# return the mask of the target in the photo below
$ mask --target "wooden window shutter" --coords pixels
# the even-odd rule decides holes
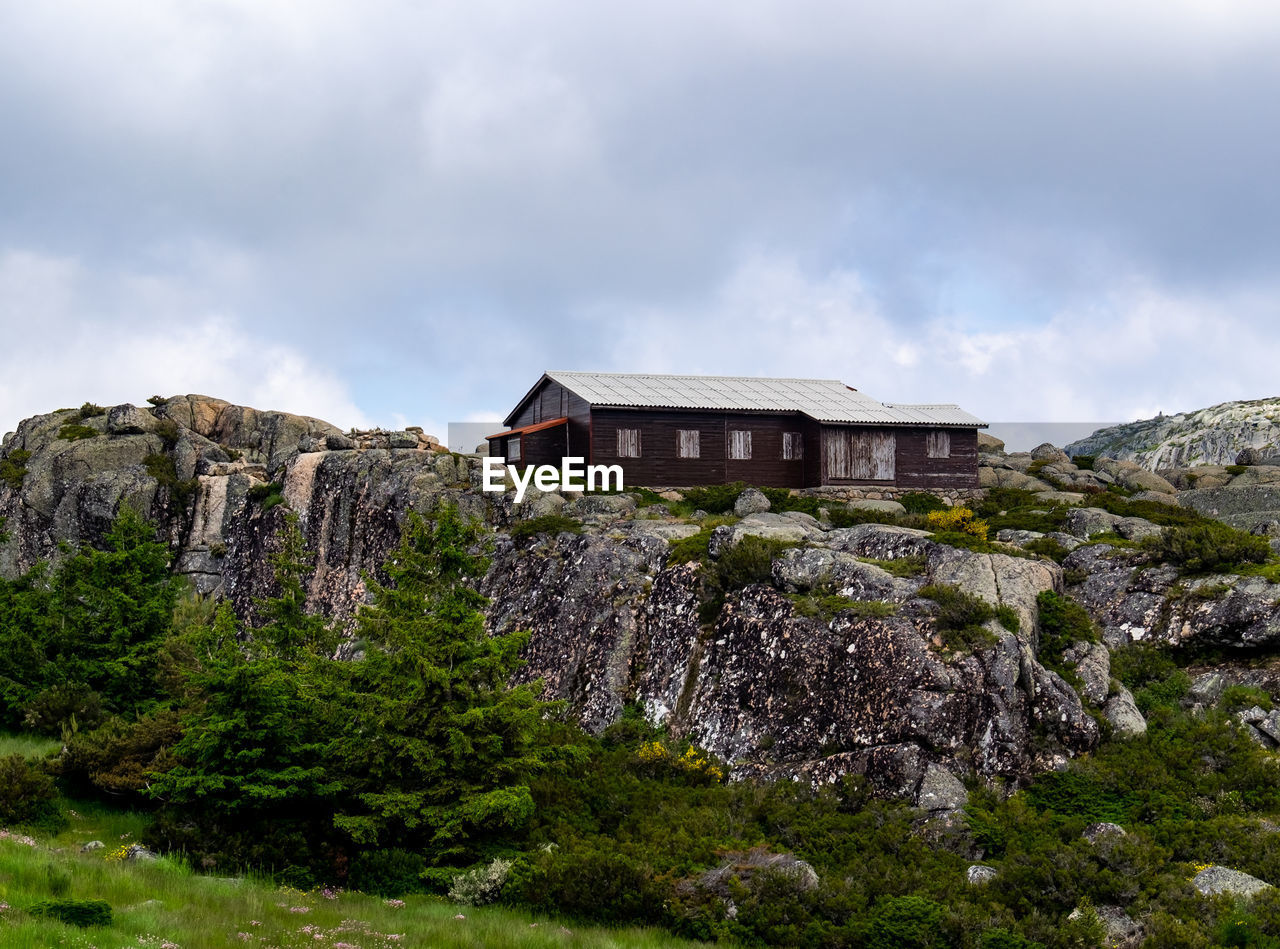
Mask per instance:
[[[927,433],[926,440],[927,457],[942,459],[950,457],[950,432],[943,430],[935,430]]]
[[[803,458],[803,441],[801,433],[783,432],[782,453],[783,460],[799,460]]]
[[[695,459],[700,458],[700,430],[677,430],[677,457],[682,458]]]
[[[639,429],[617,429],[617,457],[629,457],[636,458],[641,457],[641,438]]]
[[[748,430],[729,430],[729,452],[728,457],[732,460],[749,460],[752,456],[752,433]]]
[[[509,438],[507,444],[507,460],[517,462],[521,461],[521,436],[516,435]]]

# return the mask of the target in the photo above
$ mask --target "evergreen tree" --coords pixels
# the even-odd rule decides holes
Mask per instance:
[[[305,862],[308,837],[316,827],[329,827],[333,797],[339,786],[326,767],[325,749],[333,728],[330,684],[342,666],[329,658],[336,638],[327,620],[305,613],[305,577],[311,568],[295,514],[286,520],[280,552],[272,558],[279,594],[258,604],[266,623],[251,632],[242,629],[228,604],[221,604],[210,623],[196,626],[183,653],[191,664],[187,682],[198,703],[184,722],[184,736],[172,751],[179,764],[155,780],[151,792],[166,805],[160,838],[170,845],[193,846],[190,839],[163,838],[164,829],[194,820],[204,833],[240,831],[242,840],[257,838],[257,844],[225,847],[236,863],[280,859],[281,847],[271,848],[270,840],[291,835],[295,841],[283,859]]]
[[[171,573],[168,547],[155,539],[155,529],[136,511],[125,504],[105,537],[105,550],[86,546],[70,552],[58,565],[38,564],[25,576],[13,582],[0,581],[0,652],[6,659],[0,679],[0,715],[9,726],[18,724],[26,707],[41,694],[58,687],[96,692],[107,711],[128,714],[144,710],[155,703],[158,691],[154,679],[158,651],[168,632],[181,584]]]
[[[334,821],[361,847],[395,846],[424,852],[429,864],[441,866],[469,863],[496,837],[509,837],[524,828],[534,814],[528,779],[545,766],[552,751],[544,741],[549,704],[539,701],[540,683],[509,686],[528,634],[487,635],[482,610],[488,601],[473,588],[488,566],[479,553],[480,525],[464,520],[454,507],[444,507],[429,520],[410,512],[399,547],[385,566],[389,583],[369,582],[373,602],[358,613],[358,629],[367,651],[353,670],[352,714],[345,734],[333,749],[354,793]]]

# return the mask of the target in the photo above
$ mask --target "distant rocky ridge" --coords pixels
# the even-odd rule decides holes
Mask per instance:
[[[1227,402],[1203,409],[1124,424],[1102,429],[1065,447],[1069,455],[1088,455],[1134,461],[1151,471],[1197,465],[1233,465],[1244,450],[1254,452],[1252,463],[1274,456],[1280,458],[1280,398]]]
[[[713,558],[753,535],[795,544],[773,563],[771,580],[733,593],[714,623],[699,618],[699,565],[672,563],[671,543],[698,533],[706,517],[677,518],[661,505],[640,508],[636,496],[533,492],[517,507],[509,494],[481,493],[478,459],[449,453],[421,431],[344,433],[321,420],[242,407],[201,396],[181,396],[148,407],[66,410],[26,420],[0,446],[0,512],[9,538],[0,543],[0,574],[14,576],[69,542],[97,542],[124,501],[146,511],[175,551],[176,569],[202,593],[227,597],[243,615],[273,589],[268,560],[287,512],[295,512],[317,563],[308,588],[309,607],[347,623],[365,597],[365,582],[395,547],[406,512],[451,503],[495,528],[492,568],[484,580],[491,629],[531,629],[523,677],[543,679],[549,697],[565,699],[586,727],[598,732],[619,717],[627,703],[735,764],[738,772],[829,781],[848,773],[866,774],[882,792],[909,796],[929,811],[946,812],[963,803],[967,778],[1022,778],[1095,747],[1100,714],[1122,735],[1146,728],[1131,696],[1109,678],[1109,650],[1139,639],[1255,652],[1280,644],[1280,586],[1256,579],[1206,578],[1217,598],[1191,597],[1164,570],[1133,570],[1129,552],[1087,542],[1102,531],[1136,539],[1160,529],[1142,518],[1121,518],[1088,506],[1088,493],[1112,483],[1173,505],[1215,490],[1230,498],[1268,488],[1266,466],[1208,479],[1212,487],[1187,489],[1185,471],[1163,478],[1129,461],[1107,460],[1083,469],[1052,445],[1012,455],[984,435],[980,471],[983,487],[1016,486],[1080,506],[1053,539],[1075,549],[1066,566],[1013,554],[1039,536],[1027,530],[1000,537],[1009,553],[981,553],[941,544],[922,531],[876,523],[841,529],[801,512],[774,512],[760,491],[739,498],[739,520],[710,534]],[[1078,643],[1068,658],[1084,684],[1080,692],[1039,662],[1036,596],[1048,590],[1073,594],[1095,615],[1106,645]],[[954,585],[1018,617],[1016,633],[990,620],[991,647],[952,652],[937,635],[931,601],[918,595],[927,583]],[[843,609],[826,619],[800,612],[794,596],[833,594],[877,609]],[[551,513],[572,518],[582,531],[513,536],[514,524]],[[876,563],[906,558],[918,565],[913,576],[895,576]]]

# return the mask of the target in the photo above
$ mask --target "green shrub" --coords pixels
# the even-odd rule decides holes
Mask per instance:
[[[566,532],[576,534],[581,534],[583,529],[581,522],[569,516],[558,514],[550,514],[518,522],[510,528],[510,536],[518,542],[540,534],[549,534],[556,535]]]
[[[54,830],[59,829],[64,821],[57,803],[57,793],[52,779],[20,754],[0,757],[0,826],[23,824]]]
[[[247,490],[247,500],[260,504],[263,511],[268,511],[277,506],[284,503],[283,490],[283,485],[278,482],[270,482],[265,484],[255,485]]]
[[[14,491],[20,490],[27,472],[26,462],[31,458],[31,451],[24,449],[13,449],[7,456],[0,460],[0,480],[7,484]]]
[[[669,565],[691,562],[705,562],[708,558],[708,549],[713,528],[704,527],[697,534],[671,542],[667,561]]]
[[[748,535],[742,537],[738,542],[722,550],[715,566],[715,574],[719,589],[724,593],[733,592],[752,584],[771,583],[773,561],[785,550],[796,545],[788,542]]]
[[[143,463],[149,475],[163,487],[167,488],[174,503],[184,508],[199,490],[199,479],[179,479],[173,458],[164,454],[151,453],[144,457]]]
[[[93,418],[102,416],[106,414],[106,409],[96,404],[89,402],[85,402],[77,411],[73,421],[82,422]]]
[[[1047,558],[1060,564],[1071,551],[1053,537],[1039,537],[1022,546],[1024,550]]]
[[[735,482],[730,484],[691,488],[683,492],[685,500],[694,508],[713,514],[722,514],[732,511],[738,497],[748,486],[742,482]]]
[[[918,896],[885,897],[877,902],[872,912],[866,942],[867,949],[930,949],[947,945],[949,941],[942,932],[943,907],[934,901]]]
[[[1223,690],[1218,703],[1219,707],[1230,713],[1257,706],[1269,712],[1273,707],[1273,701],[1271,695],[1261,688],[1244,685],[1232,685]]]
[[[427,864],[421,855],[397,848],[364,851],[352,860],[348,881],[353,888],[384,897],[396,897],[409,893],[418,893],[424,890],[422,874]]]
[[[781,488],[761,487],[761,491],[770,502],[771,511],[775,512],[798,511],[817,518],[819,514],[819,507],[830,507],[830,502],[816,497],[804,495],[793,495],[789,489]]]
[[[1074,770],[1061,772],[1049,772],[1039,777],[1025,792],[1030,803],[1039,810],[1051,810],[1061,817],[1075,817],[1087,822],[1105,821],[1123,824],[1127,822],[1130,802],[1107,781],[1093,775]]]
[[[1044,944],[1037,941],[1030,940],[1015,931],[1003,928],[997,928],[985,931],[978,942],[978,949],[1045,949]]]
[[[1213,522],[1191,508],[1145,500],[1135,501],[1123,496],[1113,484],[1105,491],[1090,497],[1089,502],[1090,507],[1097,507],[1122,517],[1140,517],[1160,526],[1177,526]]]
[[[1227,473],[1233,476],[1239,476],[1249,469],[1247,465],[1238,465],[1235,464],[1226,466]]]
[[[68,925],[72,925],[82,928],[111,925],[112,919],[112,908],[106,901],[98,900],[54,899],[34,904],[27,909],[31,916],[53,919]]]
[[[66,730],[74,731],[78,729],[92,730],[103,722],[105,715],[101,695],[82,683],[64,683],[43,690],[35,695],[24,709],[24,726],[41,734],[60,737]]]
[[[1201,523],[1170,527],[1157,536],[1144,539],[1141,546],[1159,561],[1176,565],[1188,573],[1225,572],[1244,565],[1265,563],[1272,553],[1266,537],[1253,535],[1220,522],[1206,521]]]
[[[1152,683],[1164,681],[1178,671],[1178,666],[1166,652],[1152,645],[1144,643],[1135,643],[1112,652],[1110,665],[1111,675],[1131,690],[1135,690]]]
[[[1078,455],[1072,456],[1072,463],[1078,468],[1084,470],[1093,470],[1096,459],[1095,455],[1083,455]]]
[[[599,839],[538,853],[514,864],[503,894],[504,900],[547,913],[564,913],[577,918],[609,922],[649,921],[661,918],[669,889],[656,879],[653,868],[644,861],[621,851],[609,839]]]
[[[169,418],[159,418],[157,422],[154,432],[161,440],[166,451],[171,450],[175,447],[180,437],[180,429],[176,422]]]
[[[931,600],[937,605],[934,617],[937,628],[947,648],[958,650],[973,650],[985,648],[995,645],[998,639],[982,625],[997,617],[997,610],[985,601],[962,590],[956,586],[941,584],[931,584],[921,588],[918,595]]]
[[[168,400],[164,397],[159,395],[152,395],[145,400],[151,405],[157,407],[163,404]]]
[[[62,425],[58,434],[59,439],[72,441],[92,438],[102,434],[97,430],[91,427],[75,423],[70,423]]]
[[[1087,611],[1073,600],[1052,591],[1043,591],[1036,598],[1040,631],[1039,654],[1042,662],[1055,669],[1061,666],[1063,652],[1074,643],[1082,641],[1092,643],[1100,641],[1097,630]]]
[[[1001,604],[996,607],[995,612],[996,618],[1004,628],[1010,632],[1016,633],[1020,631],[1021,620],[1019,615],[1013,607],[1007,604]]]
[[[908,514],[927,514],[934,511],[941,511],[947,509],[948,505],[938,496],[928,492],[909,491],[905,493],[898,499]]]
[[[1138,690],[1133,693],[1135,704],[1144,715],[1149,715],[1157,709],[1175,710],[1190,688],[1191,682],[1189,675],[1180,668],[1163,681],[1154,682]]]
[[[1003,529],[1036,531],[1042,533],[1048,533],[1059,529],[1066,519],[1069,509],[1066,505],[1047,503],[1028,490],[1003,487],[996,487],[988,490],[987,496],[974,507],[975,513],[987,522],[993,534]]]
[[[830,524],[835,528],[846,528],[866,523],[895,524],[900,523],[900,518],[893,513],[855,507],[830,507],[828,511]]]

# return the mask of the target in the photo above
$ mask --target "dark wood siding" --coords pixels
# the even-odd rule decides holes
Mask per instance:
[[[782,436],[784,432],[806,432],[806,420],[800,415],[769,415],[737,413],[611,409],[596,408],[591,414],[592,464],[621,464],[626,485],[642,486],[688,486],[742,481],[753,484],[782,487],[803,487],[806,483],[806,467],[812,452],[806,439],[804,458],[788,461],[782,460]],[[617,430],[640,429],[642,450],[640,459],[617,457]],[[751,459],[727,459],[727,432],[733,430],[751,431]],[[678,431],[699,430],[699,459],[678,457]]]
[[[509,427],[518,428],[543,422],[560,417],[569,417],[567,441],[563,431],[558,434],[562,447],[567,445],[567,454],[589,459],[590,445],[590,407],[587,402],[558,383],[548,379],[544,381],[531,396]]]
[[[928,458],[927,453],[928,427],[900,429],[897,441],[897,481],[899,486],[914,490],[931,490],[935,488],[978,488],[978,465],[977,430],[970,428],[947,428],[950,435],[950,454],[948,458]]]

